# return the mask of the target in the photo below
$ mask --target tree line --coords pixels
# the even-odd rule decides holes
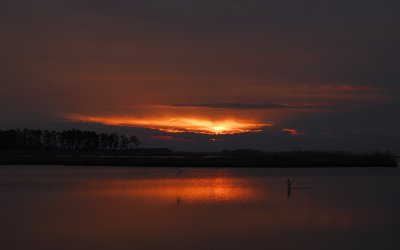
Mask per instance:
[[[22,129],[24,130],[16,129],[12,129],[8,130],[0,130],[0,149],[50,149],[75,150],[129,150],[138,148],[141,143],[139,139],[134,135],[122,135],[115,133],[98,133],[94,131],[84,131],[75,129],[59,131],[49,130],[40,130]]]
[[[371,166],[396,166],[395,157],[391,152],[387,151],[362,152],[340,151],[294,151],[272,152],[264,152],[259,150],[243,149],[239,149],[237,150],[224,150],[220,154],[228,158],[230,157],[236,161],[251,162],[255,165],[259,162],[262,166],[293,167],[300,166],[305,167],[309,166],[324,167],[335,167],[340,166],[351,167],[364,166],[362,167]]]

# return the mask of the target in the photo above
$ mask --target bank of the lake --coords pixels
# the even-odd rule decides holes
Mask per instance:
[[[170,167],[282,167],[396,167],[399,160],[393,154],[380,152],[370,153],[356,153],[337,151],[328,152],[310,151],[268,152],[241,150],[217,152],[174,152],[167,150],[157,149],[155,150],[117,151],[113,152],[98,151],[94,152],[82,151],[40,150],[10,151],[0,151],[0,165],[66,165],[89,166],[145,166],[149,167],[153,166]]]

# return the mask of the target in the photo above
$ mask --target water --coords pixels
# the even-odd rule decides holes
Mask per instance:
[[[400,249],[398,237],[400,222],[399,208],[400,175],[398,168],[289,169],[235,169],[185,168],[180,171],[175,168],[70,167],[54,166],[0,166],[0,248],[10,250],[36,249],[40,250],[137,249],[322,249]],[[286,184],[288,177],[295,181],[289,193]]]

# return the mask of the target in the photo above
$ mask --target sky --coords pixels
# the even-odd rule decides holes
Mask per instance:
[[[398,12],[400,2],[393,0],[337,0],[333,1],[321,0],[287,1],[257,0],[248,1],[234,0],[148,0],[144,1],[122,0],[20,0],[16,1],[0,1],[0,129],[17,128],[65,129],[74,128],[136,134],[146,147],[168,147],[175,150],[200,151],[213,151],[242,148],[273,151],[292,150],[349,150],[360,151],[383,150],[400,150],[400,16]]]

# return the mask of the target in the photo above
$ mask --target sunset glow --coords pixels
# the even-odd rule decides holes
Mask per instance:
[[[70,120],[75,121],[97,123],[108,125],[125,126],[140,127],[158,130],[170,133],[193,133],[217,135],[222,134],[235,134],[253,132],[260,132],[263,128],[273,126],[272,124],[255,122],[253,121],[247,121],[236,119],[220,119],[216,120],[196,117],[181,117],[159,118],[150,118],[146,119],[144,118],[138,119],[126,117],[107,117],[93,116],[73,115],[69,115],[66,117]]]
[[[298,136],[303,134],[303,133],[298,131],[298,130],[291,128],[285,128],[283,129],[282,130],[282,131],[288,133],[293,136]]]
[[[241,179],[229,177],[213,177],[209,178],[193,178],[177,179],[173,178],[159,179],[154,180],[150,179],[138,180],[117,180],[107,182],[105,189],[101,189],[101,195],[143,197],[151,200],[164,201],[174,201],[178,197],[186,202],[195,203],[220,202],[239,202],[241,201],[255,199],[259,194],[256,190]]]

